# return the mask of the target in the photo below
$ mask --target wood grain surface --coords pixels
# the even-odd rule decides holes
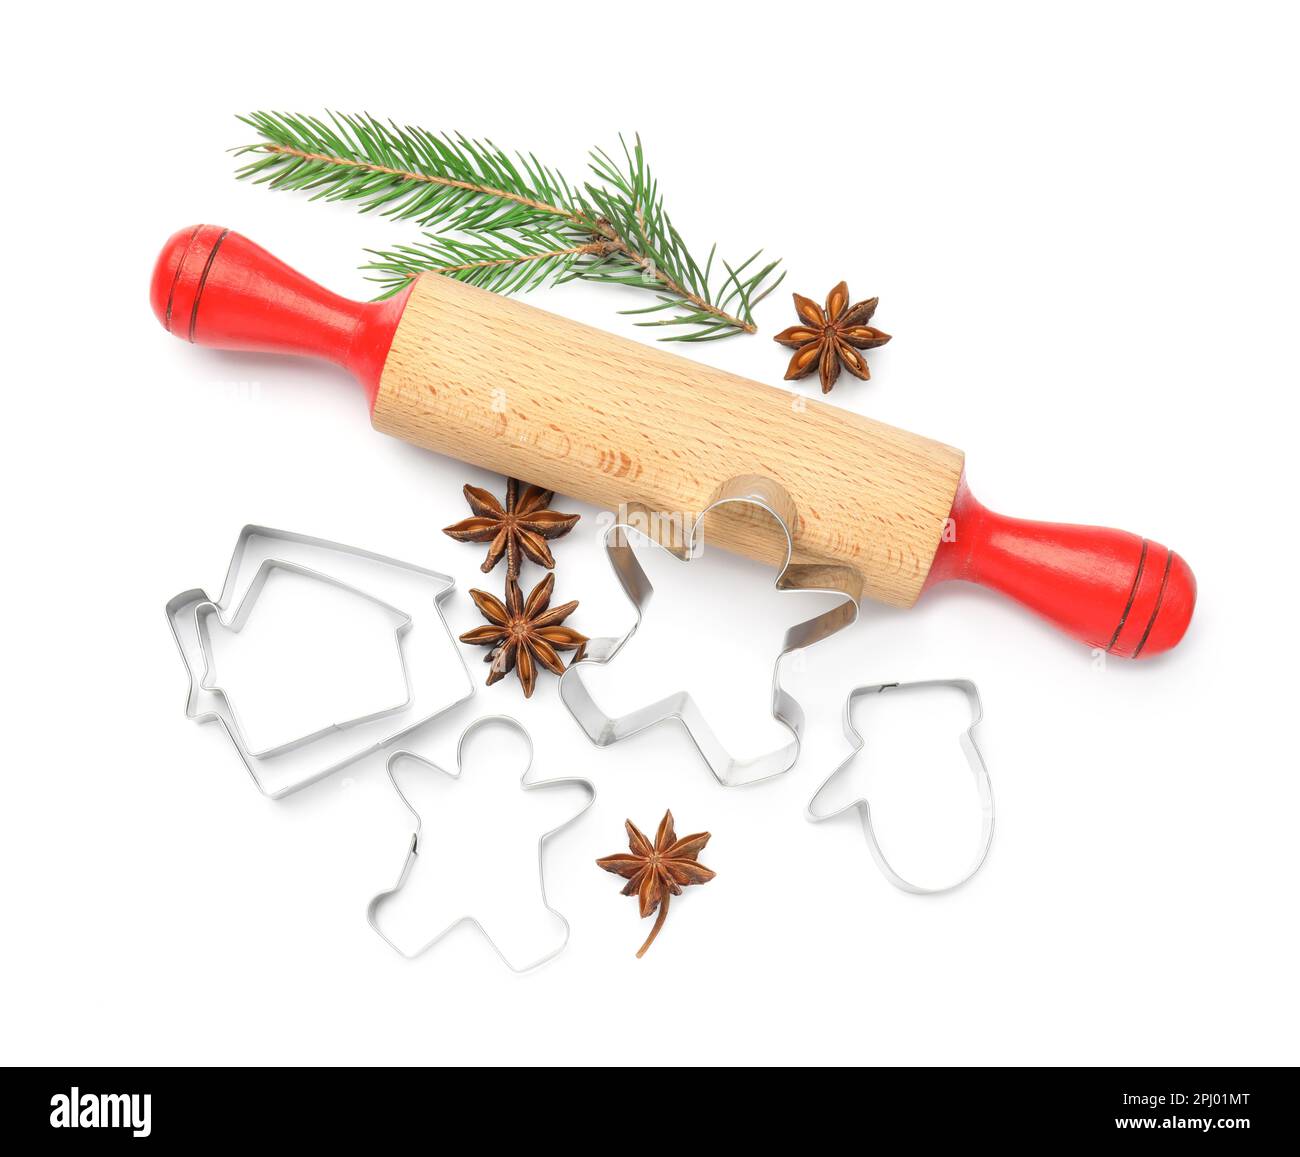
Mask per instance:
[[[791,392],[753,382],[442,277],[426,274],[416,283],[393,340],[372,414],[375,428],[419,445],[610,509],[636,501],[653,510],[691,515],[705,507],[718,485],[737,475],[758,473],[783,484],[798,506],[795,561],[850,564],[862,574],[865,594],[892,605],[911,606],[922,589],[956,493],[964,458],[958,450]],[[709,517],[706,541],[775,566],[784,556],[784,543],[775,528],[739,511]]]

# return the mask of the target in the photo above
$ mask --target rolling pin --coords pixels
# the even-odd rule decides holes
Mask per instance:
[[[965,486],[963,452],[824,403],[714,369],[434,274],[420,275],[398,296],[376,303],[355,303],[320,287],[236,232],[202,224],[173,234],[158,257],[150,286],[153,311],[169,333],[202,346],[316,356],[348,368],[367,390],[374,428],[420,446],[607,508],[637,501],[651,510],[688,515],[705,507],[719,484],[739,475],[761,474],[785,486],[798,510],[794,561],[853,566],[861,576],[864,593],[887,604],[907,608],[931,585],[958,579],[1001,591],[1089,646],[1121,657],[1149,657],[1174,647],[1187,629],[1195,602],[1196,582],[1184,559],[1154,541],[1116,530],[1011,519],[984,508]],[[775,566],[784,559],[784,541],[773,528],[739,517],[709,527],[709,541]]]

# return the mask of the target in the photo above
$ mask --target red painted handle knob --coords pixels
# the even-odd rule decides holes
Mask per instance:
[[[1168,650],[1179,642],[1188,626],[1196,601],[1196,581],[1185,560],[1164,546],[1130,533],[1098,527],[1065,525],[1008,518],[986,509],[970,493],[963,479],[953,509],[954,536],[941,544],[926,584],[959,579],[1001,591],[1087,645],[1121,657],[1147,658]]]
[[[238,233],[217,226],[201,225],[180,230],[167,241],[154,266],[150,294],[153,311],[167,331],[190,342],[218,348],[271,352],[323,358],[350,369],[367,388],[372,400],[406,297],[405,293],[381,303],[359,303],[329,292]]]

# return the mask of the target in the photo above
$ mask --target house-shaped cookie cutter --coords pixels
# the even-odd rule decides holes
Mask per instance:
[[[225,717],[237,743],[256,759],[266,759],[314,742],[332,731],[339,731],[403,713],[413,702],[412,682],[402,643],[413,622],[409,615],[364,592],[325,575],[294,564],[275,559],[266,559],[259,567],[253,581],[231,614],[225,614],[220,606],[207,600],[194,604],[195,627],[205,665],[200,681],[200,688],[222,703]],[[327,725],[313,732],[276,745],[255,750],[249,741],[247,728],[240,723],[238,713],[229,692],[216,681],[215,658],[210,631],[210,620],[216,618],[223,628],[232,633],[239,633],[246,624],[271,576],[277,572],[296,575],[311,581],[321,582],[384,609],[395,622],[395,640],[404,686],[404,698],[396,703],[381,709]]]
[[[445,619],[442,606],[454,589],[454,580],[444,574],[369,551],[289,531],[248,524],[240,532],[219,597],[211,598],[202,588],[182,592],[166,604],[167,619],[189,676],[186,715],[197,720],[218,722],[226,732],[259,792],[271,798],[281,798],[384,748],[468,699],[474,692],[474,684]],[[277,568],[326,582],[376,602],[409,621],[397,631],[399,649],[408,684],[408,701],[391,708],[336,724],[262,752],[250,750],[228,697],[212,680],[212,657],[204,639],[203,621],[215,613],[228,625],[238,622],[244,607]]]

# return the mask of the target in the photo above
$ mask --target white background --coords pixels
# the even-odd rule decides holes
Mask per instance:
[[[1293,473],[1297,312],[1296,27],[1281,4],[826,4],[798,9],[663,3],[544,11],[533,5],[146,6],[25,9],[8,17],[5,270],[4,565],[6,749],[0,811],[0,1060],[10,1063],[1296,1063],[1298,1020]],[[857,627],[807,654],[791,683],[809,709],[810,739],[795,771],[752,792],[721,789],[672,725],[600,752],[577,731],[549,678],[527,704],[513,681],[490,688],[409,746],[447,762],[462,724],[489,711],[516,714],[538,741],[537,776],[587,776],[600,796],[546,853],[552,899],[574,926],[567,951],[532,975],[512,976],[469,928],[410,964],[366,927],[365,901],[397,875],[409,824],[376,759],[278,804],[258,797],[221,732],[183,718],[184,675],[161,611],[166,598],[193,585],[217,589],[239,527],[254,521],[353,543],[452,573],[456,630],[476,622],[464,587],[502,583],[438,529],[465,515],[459,485],[502,480],[371,433],[361,392],[331,367],[191,349],[161,332],[145,299],[153,257],[172,230],[203,220],[235,227],[337,290],[362,296],[361,248],[415,237],[416,228],[235,183],[226,149],[250,139],[236,111],[330,107],[489,137],[579,175],[587,148],[640,131],[682,233],[731,256],[761,245],[785,259],[788,283],[759,309],[760,335],[694,348],[698,359],[777,385],[787,358],[769,336],[793,321],[787,288],[818,297],[844,277],[856,298],[876,294],[892,344],[872,355],[873,382],[843,378],[832,402],[964,447],[974,492],[1007,514],[1122,526],[1171,545],[1197,572],[1201,600],[1186,642],[1162,660],[1105,664],[996,596],[973,588],[936,590],[908,613],[868,607]],[[975,677],[986,699],[982,737],[1001,809],[994,855],[971,886],[931,900],[895,892],[874,869],[855,823],[806,824],[802,805],[848,749],[838,715],[854,684],[947,675]],[[756,567],[711,555],[686,582],[672,574],[623,671],[629,691],[687,677],[727,728],[765,723],[767,665],[782,629],[808,611]],[[969,789],[954,742],[961,715],[940,702],[926,722],[885,713],[880,734],[919,727],[878,777],[900,802],[893,830],[943,865],[970,852]],[[650,828],[670,805],[682,831],[709,828],[716,881],[683,896],[647,957],[633,958],[648,927],[593,858],[620,850],[625,815]],[[557,499],[586,518],[557,548],[559,597],[583,600],[571,623],[591,635],[619,634],[630,619],[596,544],[595,511]],[[441,882],[455,900],[470,880],[529,891],[534,820],[505,792],[474,833],[483,856]],[[578,286],[537,292],[534,303],[641,340],[615,290]],[[927,779],[951,805],[927,832],[904,757],[931,749],[955,761]],[[478,782],[499,787],[515,773],[489,758]]]

